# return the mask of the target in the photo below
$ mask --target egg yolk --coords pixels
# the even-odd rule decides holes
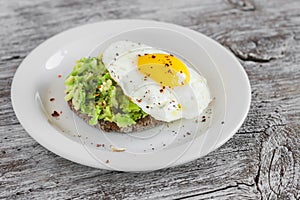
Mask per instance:
[[[141,73],[145,75],[145,78],[149,77],[161,85],[166,86],[173,87],[187,84],[188,83],[190,79],[190,75],[188,70],[184,63],[180,60],[172,55],[164,54],[146,54],[144,55],[138,56],[138,69]]]

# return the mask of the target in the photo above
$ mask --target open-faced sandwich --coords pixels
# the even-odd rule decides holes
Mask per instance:
[[[66,87],[66,94],[65,99],[72,110],[89,124],[105,131],[126,132],[138,131],[183,118],[191,119],[200,115],[211,101],[211,96],[205,79],[194,70],[190,68],[181,60],[177,57],[163,50],[157,49],[144,44],[127,41],[118,41],[107,47],[99,57],[87,58],[83,58],[78,61],[72,71],[66,79],[65,83]]]

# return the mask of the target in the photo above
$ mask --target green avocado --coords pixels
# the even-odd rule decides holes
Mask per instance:
[[[88,58],[82,58],[76,62],[72,72],[66,78],[65,82],[66,90],[65,102],[71,100],[74,108],[84,114],[87,114],[90,118],[89,124],[94,125],[98,123],[98,120],[102,120],[116,123],[120,127],[127,127],[136,123],[136,121],[149,115],[146,113],[134,103],[125,95],[120,87],[112,78],[102,62],[102,55],[98,57]]]

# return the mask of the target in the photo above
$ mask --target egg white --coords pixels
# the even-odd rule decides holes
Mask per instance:
[[[167,87],[162,91],[162,86],[150,78],[145,76],[138,70],[137,63],[138,55],[151,54],[170,54],[166,52],[141,43],[137,43],[129,41],[120,41],[113,43],[104,51],[102,60],[109,72],[111,76],[120,86],[125,94],[145,112],[158,120],[168,122],[184,118],[190,119],[196,117],[201,114],[211,101],[211,96],[206,79],[196,72],[196,71],[188,67],[190,74],[190,82],[185,85],[172,88]]]

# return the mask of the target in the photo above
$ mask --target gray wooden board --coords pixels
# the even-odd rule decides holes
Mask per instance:
[[[207,199],[300,199],[300,65],[300,0],[294,0],[194,0],[186,1],[178,0],[150,1],[134,0],[122,1],[112,0],[92,1],[25,0],[21,1],[13,0],[8,1],[0,0],[0,198],[5,199],[118,199],[174,199],[178,198]],[[41,146],[29,136],[19,123],[12,108],[10,93],[13,76],[21,61],[39,44],[48,38],[60,32],[79,25],[111,19],[122,19],[124,18],[147,19],[169,22],[184,26],[200,32],[216,40],[234,53],[239,59],[250,79],[252,90],[252,100],[249,115],[237,134],[224,145],[207,156],[178,167],[146,173],[123,173],[95,169],[79,165],[55,155]]]

